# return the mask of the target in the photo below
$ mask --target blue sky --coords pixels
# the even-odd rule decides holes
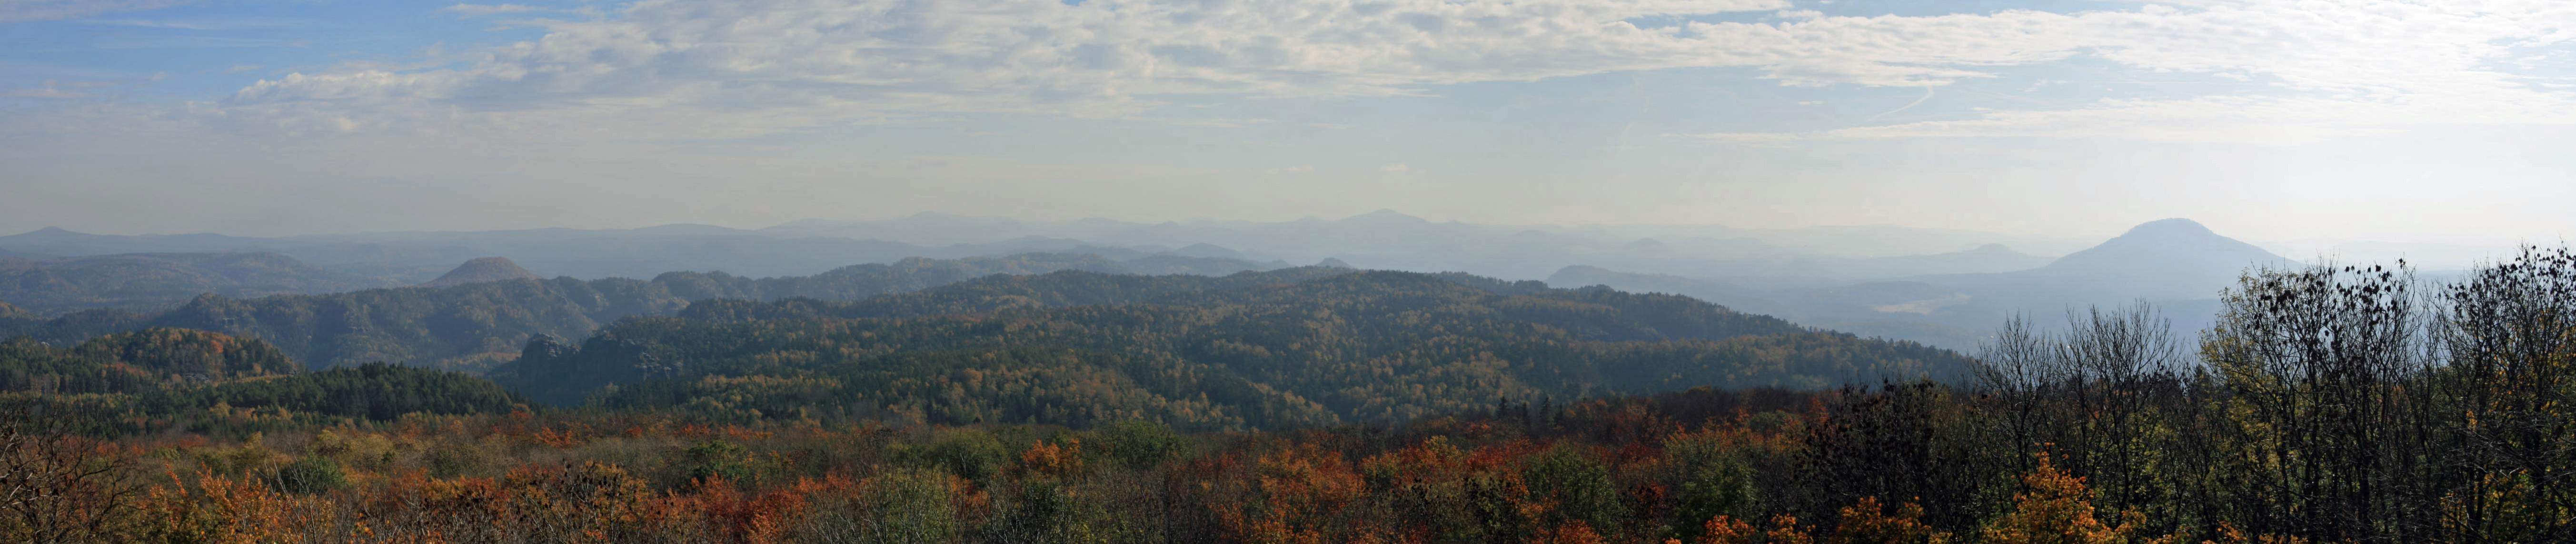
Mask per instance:
[[[2180,215],[2256,239],[2552,240],[2576,231],[2576,158],[2576,7],[2547,0],[2070,2],[1790,0],[1491,1],[836,1],[473,3],[126,0],[0,0],[0,195],[0,232],[58,225],[84,231],[282,233],[707,223],[754,227],[800,218],[868,219],[931,211],[1040,218],[1285,219],[1393,208],[1432,218],[1501,223],[1710,223],[1760,227],[1879,224],[2108,235],[2137,222]]]

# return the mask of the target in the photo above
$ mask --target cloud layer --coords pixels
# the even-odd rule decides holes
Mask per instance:
[[[2248,82],[2254,91],[2156,99],[2106,99],[2079,108],[1993,112],[1974,118],[1845,128],[1806,133],[1719,133],[1699,136],[1720,141],[1771,143],[1823,139],[1891,139],[1938,136],[2126,137],[2175,141],[2300,142],[2338,135],[2381,133],[2407,125],[2576,123],[2576,97],[2563,73],[2551,80],[2543,67],[2576,65],[2566,46],[2576,37],[2576,4],[2540,1],[2433,2],[2425,3],[2349,0],[2338,2],[2216,2],[2190,8],[2149,5],[2134,11],[2089,13],[2053,17],[2041,25],[2057,32],[2021,42],[2027,48],[2097,57],[2147,74],[2199,74]]]
[[[2521,75],[2539,65],[2570,61],[2566,45],[2576,37],[2576,6],[2544,0],[2211,2],[2072,13],[2021,11],[1933,16],[1842,17],[1793,10],[1785,0],[1496,1],[1490,0],[1287,1],[999,0],[968,2],[777,0],[698,2],[647,0],[602,15],[508,20],[545,29],[543,38],[480,51],[433,69],[354,68],[288,75],[244,87],[219,105],[236,126],[303,131],[584,128],[676,137],[724,137],[951,112],[1005,112],[1077,117],[1129,117],[1177,96],[1322,97],[1421,94],[1443,85],[1694,67],[1747,67],[1782,85],[1932,87],[1994,76],[2008,67],[2088,60],[2138,74],[2182,74],[2241,82],[2240,91],[2217,95],[2108,99],[2075,108],[1991,112],[1977,117],[1794,133],[1717,133],[1700,137],[1731,142],[1966,136],[2130,136],[2152,139],[2246,141],[2317,138],[2422,123],[2565,123],[2576,110],[2566,81]],[[450,6],[449,14],[504,17],[547,15],[525,5]],[[1743,22],[1689,16],[1758,11]]]
[[[926,210],[1049,218],[1289,218],[1393,208],[1434,217],[1495,222],[1711,222],[1750,226],[1871,223],[2114,233],[2138,221],[2176,215],[2281,238],[2373,231],[2515,236],[2568,232],[2576,128],[2576,6],[2562,0],[2049,2],[2051,8],[1890,17],[1820,0],[1358,0],[570,1],[462,4],[0,0],[0,124],[0,196],[0,233],[52,225],[115,232],[293,232],[712,223],[755,227],[794,217],[883,218]],[[1895,2],[1914,14],[1951,2]]]
[[[2294,140],[2422,123],[2567,122],[2575,109],[2566,82],[2519,76],[2517,63],[2568,61],[2564,47],[2576,34],[2576,7],[2553,1],[2405,2],[2354,0],[2307,2],[2216,2],[2065,14],[2029,11],[1914,17],[1841,17],[1786,10],[1762,22],[1637,21],[1790,8],[1784,0],[1497,1],[1493,0],[1286,1],[998,0],[967,2],[776,0],[697,2],[647,0],[598,17],[515,19],[545,29],[543,38],[472,53],[462,61],[423,71],[357,68],[288,75],[247,86],[221,103],[233,121],[249,126],[304,131],[605,127],[683,137],[746,136],[805,127],[950,112],[1007,112],[1083,117],[1127,117],[1173,96],[1323,97],[1423,93],[1439,85],[1693,67],[1747,67],[1784,85],[1939,86],[1996,75],[1997,68],[2092,58],[2143,74],[2191,74],[2244,81],[2253,90],[2229,95],[2107,100],[2074,109],[1994,112],[1980,117],[1788,134],[1704,134],[1720,141],[1982,136],[2136,136],[2155,139]],[[472,16],[539,15],[527,6],[459,4],[445,11]]]

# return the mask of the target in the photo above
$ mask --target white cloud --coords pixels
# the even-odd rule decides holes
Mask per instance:
[[[145,11],[192,3],[194,0],[0,0],[0,23],[70,19],[115,13]]]
[[[49,84],[41,87],[18,88],[0,91],[0,97],[18,98],[62,99],[81,98],[91,96],[87,93],[63,89]]]
[[[170,36],[115,35],[97,38],[89,45],[102,49],[177,49],[222,48],[292,47],[304,47],[309,45],[310,41],[297,39],[248,38],[216,36]]]
[[[1714,133],[1683,136],[1715,142],[1758,145],[1781,145],[1813,141],[1852,140],[1887,140],[1940,137],[2116,138],[2148,141],[2271,144],[2307,143],[2338,136],[2385,134],[2392,131],[2391,115],[2365,116],[2361,122],[2349,117],[2355,110],[2345,103],[2328,100],[2219,96],[2180,100],[2104,100],[2089,107],[2063,110],[1989,111],[1974,119],[1925,121],[1794,133]]]
[[[2079,40],[2034,39],[2027,42],[2062,51],[2077,51],[2147,73],[2193,73],[2263,83],[2266,91],[2160,99],[2106,99],[2068,110],[1986,110],[1977,118],[1855,127],[1799,133],[1726,133],[1694,135],[1712,141],[1774,144],[1799,141],[1895,139],[1929,137],[2105,137],[2160,141],[2298,143],[2344,135],[2385,133],[2407,125],[2458,124],[2576,124],[2576,96],[2502,69],[2521,49],[2567,45],[2576,26],[2576,6],[2561,2],[2507,1],[2422,3],[2350,0],[2339,2],[2203,2],[2191,9],[2151,5],[2133,11],[2078,14],[2052,24]]]
[[[2566,44],[2576,32],[2576,7],[2538,0],[2419,3],[2371,0],[2302,2],[2226,1],[2065,14],[2023,11],[1917,17],[1837,17],[1786,11],[1769,23],[1696,21],[1644,29],[1626,21],[1650,16],[1786,10],[1783,0],[1646,0],[1619,2],[1465,0],[1222,0],[1176,3],[1141,0],[925,2],[882,0],[747,0],[716,2],[645,0],[605,17],[537,22],[548,30],[542,39],[473,53],[470,63],[408,72],[363,67],[292,75],[247,86],[222,103],[225,123],[295,131],[500,129],[590,130],[630,137],[727,137],[946,112],[1006,112],[1078,117],[1130,117],[1173,95],[1346,96],[1419,94],[1438,85],[1692,67],[1750,67],[1783,85],[1945,86],[1964,79],[1996,77],[1994,68],[2091,57],[2143,73],[2191,73],[2243,79],[2272,88],[2256,94],[2105,101],[2070,110],[1994,111],[1982,117],[1791,134],[1702,136],[1727,141],[2015,135],[2237,140],[2320,137],[2422,122],[2557,122],[2574,112],[2568,94],[2502,70],[2528,49]],[[519,12],[525,6],[457,4],[446,10],[469,15]]]
[[[82,24],[147,28],[192,30],[229,30],[267,28],[284,28],[310,25],[309,21],[269,18],[200,18],[196,19],[90,19],[78,21]]]
[[[90,90],[114,87],[121,83],[117,81],[67,81],[47,80],[36,86],[4,89],[0,89],[0,97],[15,98],[61,99],[86,98],[98,96]]]

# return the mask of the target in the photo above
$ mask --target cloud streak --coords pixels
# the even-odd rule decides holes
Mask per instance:
[[[430,70],[345,69],[292,74],[246,86],[219,104],[232,126],[299,132],[378,130],[582,130],[675,137],[741,137],[814,127],[963,112],[1108,118],[1135,116],[1175,96],[1338,97],[1424,94],[1444,85],[1681,68],[1749,68],[1785,86],[1935,87],[1998,76],[1997,69],[2089,58],[2143,73],[2194,74],[2249,82],[2251,92],[2156,99],[2108,99],[2069,109],[1995,111],[1971,118],[1786,133],[1718,133],[1692,136],[1726,143],[1968,136],[2125,137],[2160,140],[2299,141],[2421,123],[2568,123],[2576,108],[2568,93],[2514,73],[2511,60],[2576,39],[2576,10],[2560,2],[2507,0],[2425,3],[2361,0],[2292,3],[2216,1],[2072,13],[2024,11],[1928,16],[1840,17],[1794,11],[1782,0],[1495,1],[1389,0],[1151,2],[1147,0],[922,2],[887,0],[748,0],[705,2],[646,0],[598,18],[527,21],[546,29],[541,39],[474,52],[470,61]],[[1648,28],[1628,22],[1642,17],[1773,11],[1765,22],[1685,22]],[[445,9],[462,15],[532,14],[525,6],[458,4]]]
[[[153,10],[192,3],[194,0],[0,0],[0,24],[23,22],[73,19],[108,14]]]

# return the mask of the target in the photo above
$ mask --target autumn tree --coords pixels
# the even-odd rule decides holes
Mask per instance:
[[[2011,509],[1985,525],[1981,533],[1984,542],[1999,544],[2104,544],[2146,542],[2136,535],[2139,531],[2132,512],[2119,513],[2116,526],[2099,518],[2093,504],[2093,494],[2081,478],[2069,475],[2057,469],[2046,454],[2039,456],[2036,469],[2020,479],[2025,491],[2016,495]]]
[[[56,432],[42,431],[30,412],[20,410],[0,414],[0,511],[8,515],[0,524],[0,540],[41,543],[122,541],[134,520],[136,501],[145,488],[133,472],[135,453],[123,446]]]

